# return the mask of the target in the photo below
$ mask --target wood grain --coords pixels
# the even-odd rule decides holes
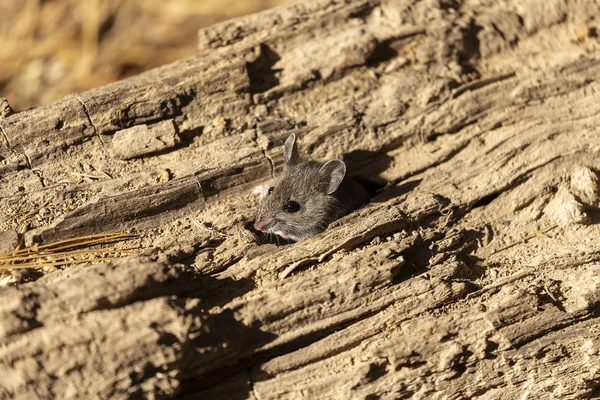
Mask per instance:
[[[600,167],[600,44],[596,35],[598,6],[594,1],[452,1],[313,0],[222,23],[199,31],[198,55],[116,83],[20,113],[2,112],[0,119],[0,232],[28,225],[27,245],[113,230],[133,231],[143,254],[109,264],[95,264],[54,272],[37,281],[0,289],[0,398],[240,398],[257,399],[594,398],[600,389],[599,311]],[[336,222],[321,234],[292,245],[254,242],[249,229],[257,203],[250,189],[280,172],[283,142],[291,132],[297,135],[301,153],[319,160],[343,158],[350,174],[373,187],[371,203]],[[149,151],[142,142],[130,140],[127,158],[114,155],[120,136],[167,126],[180,142]]]

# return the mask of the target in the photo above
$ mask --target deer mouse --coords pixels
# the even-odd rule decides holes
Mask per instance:
[[[284,172],[270,184],[256,187],[253,192],[262,198],[253,227],[262,232],[277,235],[286,240],[297,241],[324,231],[330,223],[356,209],[368,201],[369,195],[361,184],[346,176],[346,164],[340,160],[333,160],[323,163],[303,159],[299,157],[295,134],[290,134],[284,145]]]

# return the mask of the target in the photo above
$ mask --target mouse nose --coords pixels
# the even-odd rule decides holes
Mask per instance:
[[[254,225],[255,229],[260,230],[258,231],[263,231],[269,227],[273,222],[273,218],[260,218],[255,221]]]

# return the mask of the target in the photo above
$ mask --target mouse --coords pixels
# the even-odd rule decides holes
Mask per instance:
[[[296,242],[324,231],[330,223],[357,209],[369,200],[369,195],[366,189],[358,182],[346,175],[346,163],[337,159],[324,162],[318,162],[300,157],[295,134],[291,134],[285,141],[283,152],[284,163],[283,172],[271,182],[254,188],[253,193],[261,198],[254,224],[255,229],[267,234],[272,234],[291,242]]]

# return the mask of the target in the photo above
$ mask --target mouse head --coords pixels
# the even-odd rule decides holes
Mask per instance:
[[[284,147],[284,171],[267,190],[259,208],[254,226],[258,230],[268,233],[275,234],[285,239],[296,241],[324,230],[330,222],[340,214],[339,203],[333,195],[342,182],[347,168],[342,160],[332,160],[323,164],[311,161],[303,160],[299,157],[295,135],[291,134],[286,141]]]

